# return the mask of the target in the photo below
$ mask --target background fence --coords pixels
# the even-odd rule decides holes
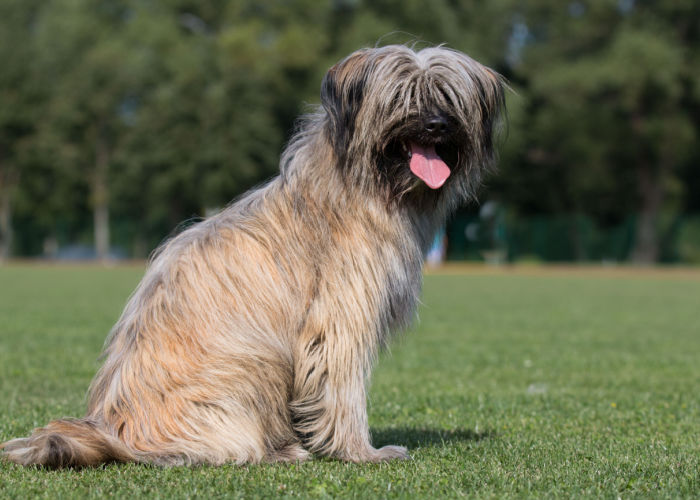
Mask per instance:
[[[570,261],[608,263],[628,261],[634,248],[637,217],[630,215],[617,224],[602,228],[592,218],[582,214],[566,214],[522,217],[512,213],[499,213],[490,218],[464,212],[457,215],[447,227],[447,260],[485,260],[495,262],[542,261],[565,262]],[[700,216],[681,216],[665,221],[661,230],[661,249],[659,261],[663,263],[679,263],[700,264]]]

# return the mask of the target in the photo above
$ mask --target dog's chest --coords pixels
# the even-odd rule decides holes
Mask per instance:
[[[406,241],[399,245],[393,245],[384,255],[388,255],[385,268],[385,287],[383,294],[385,306],[383,311],[385,324],[389,331],[403,329],[409,326],[414,318],[422,283],[422,259],[419,249],[413,245],[406,245]]]

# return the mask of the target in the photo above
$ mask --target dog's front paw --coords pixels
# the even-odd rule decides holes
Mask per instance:
[[[351,462],[360,463],[377,463],[386,462],[394,460],[406,460],[410,458],[406,447],[389,445],[376,449],[371,446],[360,450],[348,451],[335,455],[335,458]]]
[[[373,462],[385,462],[393,460],[407,460],[411,458],[408,452],[407,448],[400,446],[388,445],[376,450],[375,451]]]

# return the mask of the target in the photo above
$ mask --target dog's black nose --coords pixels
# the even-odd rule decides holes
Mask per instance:
[[[435,136],[441,135],[447,132],[448,126],[447,120],[443,116],[435,115],[428,118],[425,123],[425,128],[428,133]]]

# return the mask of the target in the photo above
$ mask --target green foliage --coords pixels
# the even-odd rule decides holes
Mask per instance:
[[[697,320],[698,275],[610,270],[593,277],[524,268],[521,272],[427,277],[419,324],[396,342],[379,363],[370,390],[369,418],[375,444],[406,444],[413,458],[410,462],[358,466],[320,458],[300,465],[154,468],[140,465],[114,465],[79,471],[46,471],[0,463],[0,498],[101,498],[105,497],[208,498],[334,497],[339,498],[563,498],[602,497],[695,498],[700,488],[700,410]],[[21,267],[11,265],[0,270],[0,440],[23,435],[53,418],[82,415],[85,391],[97,367],[96,359],[106,334],[142,273],[142,268]]]
[[[31,137],[40,114],[42,92],[32,80],[33,69],[28,63],[35,55],[29,30],[33,17],[38,9],[39,2],[33,1],[25,2],[0,2],[0,62],[3,68],[0,72],[0,262],[11,254],[13,243],[13,208],[21,194],[17,192],[22,177],[23,165],[31,154]]]
[[[508,78],[514,91],[508,98],[510,117],[502,145],[501,166],[482,199],[496,198],[518,217],[582,213],[603,230],[634,217],[637,221],[635,247],[647,247],[647,257],[661,258],[661,236],[671,230],[666,215],[700,210],[700,151],[696,148],[700,126],[700,8],[695,1],[561,2],[557,0],[465,2],[403,0],[281,1],[81,0],[0,2],[0,220],[0,249],[5,235],[3,212],[15,230],[15,254],[40,253],[43,239],[56,237],[60,244],[90,240],[93,211],[110,210],[116,243],[133,255],[143,255],[183,220],[210,212],[276,172],[278,157],[298,115],[317,102],[321,77],[334,62],[359,47],[390,43],[449,44],[496,68]]]
[[[509,159],[499,180],[503,199],[520,206],[519,212],[540,214],[583,213],[594,217],[598,225],[608,227],[637,214],[636,237],[632,255],[642,260],[658,260],[662,254],[661,234],[667,231],[662,213],[672,211],[677,214],[697,195],[683,190],[683,172],[698,161],[697,138],[697,101],[692,86],[695,70],[693,64],[698,55],[698,31],[685,22],[700,15],[697,5],[662,2],[653,5],[637,2],[572,2],[567,4],[542,0],[519,8],[520,21],[527,33],[513,65],[513,76],[519,83],[518,88],[527,98],[528,126],[515,128],[516,139],[510,147]]]

